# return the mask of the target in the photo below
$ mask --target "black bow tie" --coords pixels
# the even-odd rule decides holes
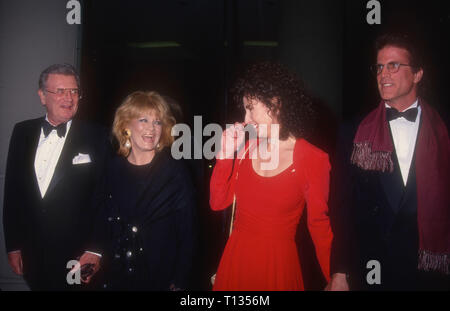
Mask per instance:
[[[51,125],[48,121],[44,120],[42,124],[42,127],[44,135],[46,138],[50,133],[51,131],[55,129],[57,131],[57,135],[60,137],[64,137],[66,133],[67,129],[66,123],[62,123],[55,127],[56,126]]]
[[[419,108],[415,107],[402,112],[400,112],[397,110],[393,108],[386,108],[386,117],[387,121],[391,121],[401,117],[403,117],[407,120],[411,122],[415,122],[418,113],[418,109]]]

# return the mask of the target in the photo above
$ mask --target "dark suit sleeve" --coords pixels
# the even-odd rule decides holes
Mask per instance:
[[[175,270],[173,282],[176,288],[188,289],[194,261],[194,257],[197,249],[197,243],[198,237],[196,227],[197,229],[196,216],[196,197],[193,185],[191,179],[187,170],[184,166],[180,166],[179,170],[176,177],[176,183],[179,189],[176,193],[176,199],[174,202],[177,210],[175,214],[175,218],[177,241],[177,249],[178,251],[175,266]]]
[[[101,128],[99,131],[97,156],[95,170],[95,184],[91,202],[92,219],[93,219],[85,250],[103,255],[105,254],[108,243],[108,234],[106,219],[107,219],[105,201],[107,197],[106,188],[107,168],[109,165],[113,155],[112,147],[108,137],[106,129]]]
[[[106,182],[105,177],[99,179],[96,183],[92,201],[91,205],[92,207],[92,216],[93,221],[91,231],[89,235],[87,245],[86,243],[85,251],[94,252],[98,254],[105,255],[106,249],[108,242],[107,228],[106,219],[106,206],[105,197],[106,199],[105,184]]]
[[[353,145],[354,127],[353,123],[348,123],[341,126],[337,141],[336,153],[332,162],[333,169],[331,173],[330,196],[330,219],[334,237],[332,245],[331,254],[330,273],[349,273],[351,268],[352,240],[353,236],[352,232],[353,224],[353,180],[352,167],[350,160]]]
[[[7,252],[18,250],[21,250],[23,245],[23,241],[21,221],[22,210],[24,206],[21,182],[20,183],[21,178],[31,178],[32,176],[27,177],[21,175],[22,167],[24,166],[23,159],[23,150],[21,150],[21,145],[23,142],[23,136],[22,140],[19,133],[20,129],[17,124],[14,128],[10,142],[7,162],[4,193],[3,216],[3,224],[6,248]]]

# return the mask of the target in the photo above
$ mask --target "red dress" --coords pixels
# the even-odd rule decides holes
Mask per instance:
[[[303,283],[296,245],[295,236],[299,221],[306,203],[308,210],[308,226],[323,274],[329,280],[330,249],[333,236],[329,221],[327,204],[329,187],[329,174],[330,166],[327,154],[302,139],[298,139],[295,144],[293,164],[274,177],[264,177],[257,174],[252,167],[252,162],[248,157],[242,160],[240,164],[236,163],[233,171],[233,159],[218,160],[214,169],[210,185],[211,189],[210,205],[213,210],[220,210],[230,206],[236,193],[236,215],[232,234],[229,238],[219,265],[213,290],[304,290]],[[236,179],[236,172],[240,173]]]

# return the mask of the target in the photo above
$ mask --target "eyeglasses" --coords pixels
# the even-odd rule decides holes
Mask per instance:
[[[401,66],[403,66],[414,67],[408,64],[404,64],[397,62],[390,62],[386,64],[375,64],[371,66],[371,69],[374,73],[378,75],[382,73],[384,67],[386,66],[387,69],[389,73],[394,73],[398,72]]]
[[[44,91],[61,96],[65,95],[68,93],[72,96],[80,99],[81,97],[80,90],[76,88],[57,88],[55,92],[47,89]]]

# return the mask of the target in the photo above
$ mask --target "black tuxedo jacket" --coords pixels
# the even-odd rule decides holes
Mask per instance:
[[[421,289],[419,273],[417,269],[418,252],[417,191],[415,169],[415,155],[412,160],[406,186],[404,186],[395,151],[393,155],[394,171],[390,173],[363,170],[350,163],[350,159],[353,147],[353,142],[359,121],[343,125],[339,136],[337,152],[333,165],[330,199],[330,214],[334,235],[332,248],[331,267],[332,273],[340,272],[350,274],[350,284],[353,289],[372,290],[410,290]],[[367,267],[367,263],[372,260],[377,260],[380,264],[381,284],[368,284],[366,277],[372,269]]]
[[[47,191],[43,199],[39,190],[34,167],[35,156],[39,140],[43,118],[16,123],[10,142],[6,171],[4,205],[4,231],[7,251],[21,250],[25,278],[32,289],[60,289],[66,287],[67,261],[78,258],[89,246],[85,244],[91,232],[95,212],[91,203],[94,186],[101,170],[103,159],[108,151],[108,146],[106,132],[98,127],[78,120],[73,121]],[[74,165],[72,161],[79,153],[88,154],[92,162]]]

